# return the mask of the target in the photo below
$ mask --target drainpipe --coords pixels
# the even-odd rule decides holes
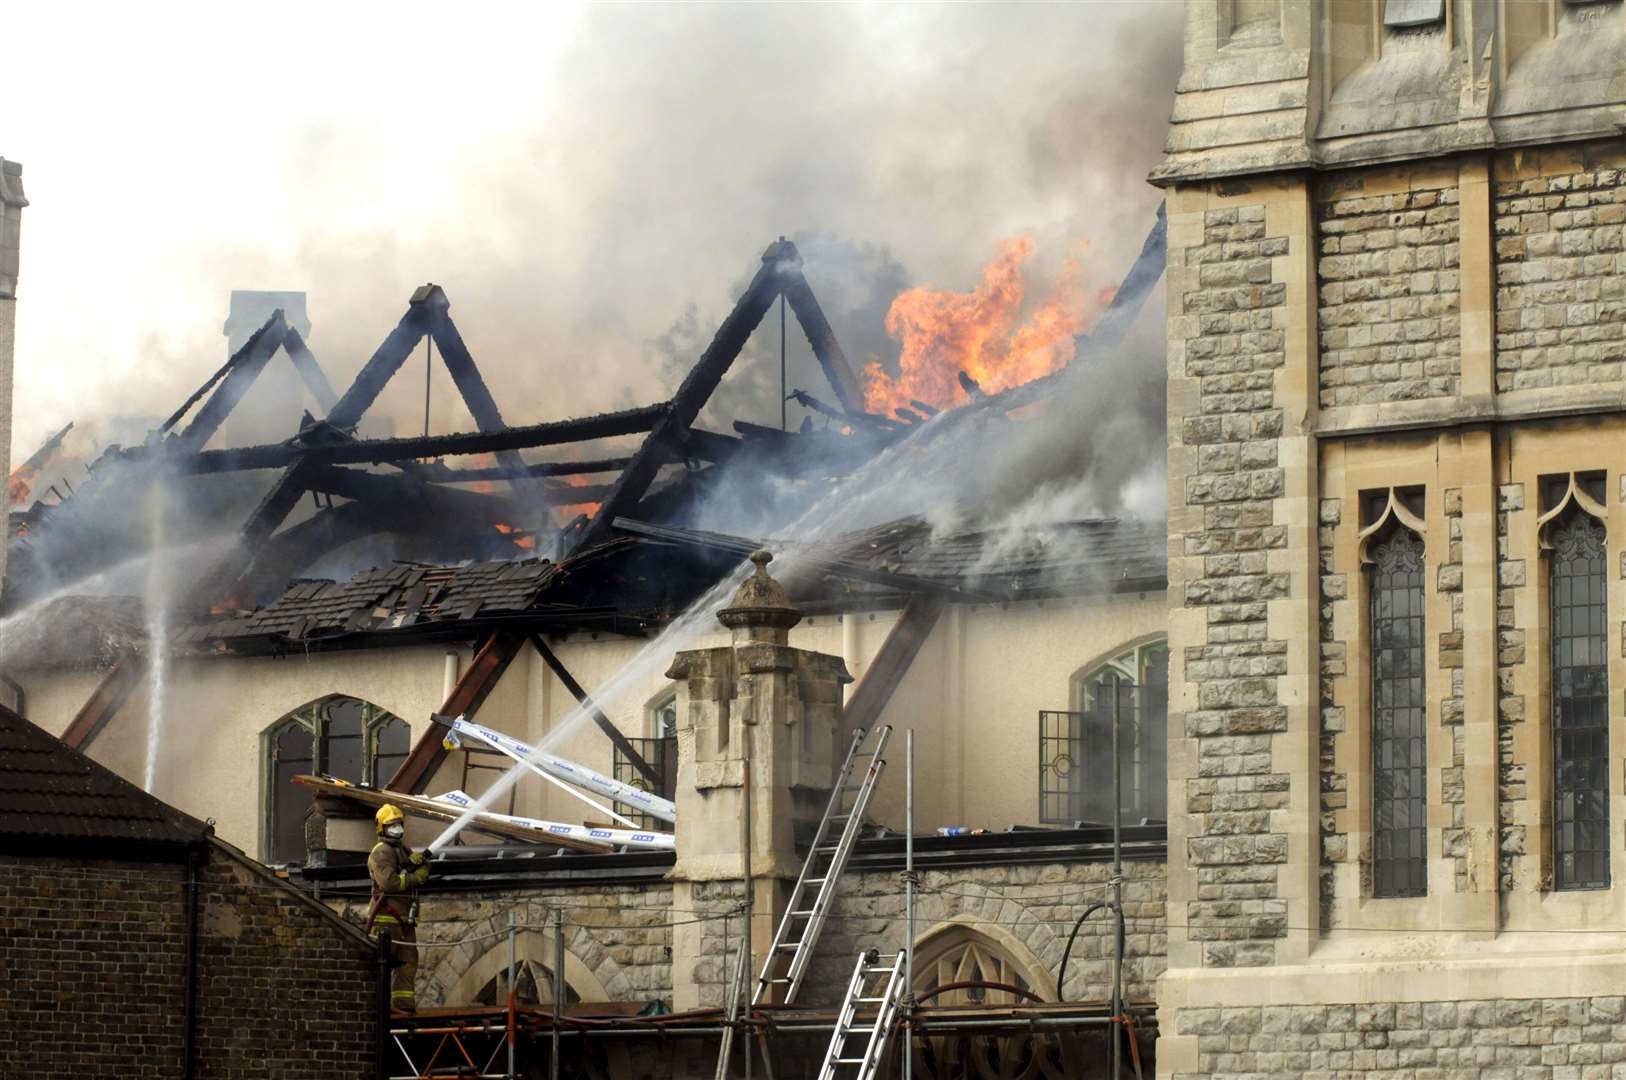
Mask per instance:
[[[460,676],[460,654],[454,650],[447,650],[444,656],[444,667],[442,701],[448,701],[456,687]]]
[[[193,1080],[196,1074],[197,989],[198,973],[200,888],[197,872],[205,859],[206,849],[202,843],[189,848],[187,862],[187,879],[185,892],[186,918],[183,988],[183,1080]]]
[[[14,704],[13,711],[20,717],[26,718],[26,693],[24,687],[4,672],[0,672],[0,680],[12,691],[14,698]]]

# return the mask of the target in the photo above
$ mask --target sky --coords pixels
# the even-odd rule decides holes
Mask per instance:
[[[23,164],[26,190],[18,312],[13,461],[71,419],[92,439],[114,438],[113,418],[164,416],[226,358],[222,329],[232,289],[306,290],[313,350],[341,391],[425,281],[438,282],[509,423],[528,423],[665,399],[705,344],[774,239],[790,235],[806,256],[805,272],[854,364],[897,357],[883,324],[890,299],[910,285],[969,291],[1006,239],[1029,236],[1034,296],[1075,260],[1079,289],[1115,285],[1139,248],[1161,196],[1143,180],[1157,162],[1178,72],[1181,6],[1176,0],[1058,4],[627,4],[584,7],[537,4],[42,5],[18,0],[6,15],[7,106],[0,113],[0,155]],[[725,402],[737,414],[777,423],[777,324],[756,341]],[[381,400],[373,431],[410,433],[423,425],[421,363]],[[433,431],[472,427],[442,371],[434,386]],[[792,335],[790,382],[829,397],[803,342]],[[1145,330],[1139,339],[1160,382],[1162,359]]]

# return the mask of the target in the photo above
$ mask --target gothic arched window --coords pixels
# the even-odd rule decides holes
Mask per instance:
[[[1368,549],[1371,560],[1371,653],[1373,808],[1373,894],[1382,897],[1422,896],[1427,894],[1427,826],[1424,551],[1423,538],[1396,522],[1373,539]]]
[[[1607,888],[1610,882],[1608,784],[1608,695],[1606,531],[1604,524],[1605,475],[1598,473],[1580,473],[1542,479],[1543,502],[1549,506],[1540,520],[1543,546],[1548,555],[1553,805],[1552,852],[1555,889]]]
[[[1042,1000],[1047,997],[1047,989],[1030,970],[1029,963],[1017,957],[1011,948],[970,927],[951,926],[928,938],[917,947],[914,963],[914,990],[918,996],[964,983],[998,983],[1031,993]],[[933,1005],[1014,1005],[1030,1000],[1022,995],[988,987],[966,986],[937,993],[929,1002]]]
[[[1073,678],[1071,712],[1047,711],[1040,714],[1040,821],[1064,825],[1086,820],[1104,824],[1111,820],[1113,780],[1112,731],[1117,724],[1123,819],[1126,825],[1167,818],[1166,756],[1168,687],[1168,647],[1164,640],[1139,644],[1088,668]]]
[[[411,750],[409,725],[393,714],[360,699],[335,695],[312,703],[281,719],[266,731],[268,766],[266,821],[267,863],[303,862],[305,855],[304,818],[310,799],[292,784],[293,777],[302,774],[326,775],[355,784],[377,787],[387,782]]]

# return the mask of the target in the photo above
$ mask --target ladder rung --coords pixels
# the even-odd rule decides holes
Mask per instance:
[[[776,946],[777,951],[784,951],[788,950],[793,951],[800,947],[801,943],[800,941],[797,942],[790,942],[782,943]]]
[[[799,917],[810,917],[817,913],[817,909],[807,909],[803,910],[795,910],[788,913],[792,916]]]
[[[805,880],[804,884],[822,884],[827,878],[811,878]]]
[[[787,978],[769,978],[771,979],[761,980],[761,981],[767,984],[787,984],[791,982],[791,979]]]
[[[877,1003],[889,1000],[886,996],[879,996],[877,997],[859,997],[852,1000],[858,1003]]]
[[[840,1065],[861,1065],[866,1063],[867,1058],[838,1058],[832,1063]]]
[[[814,851],[825,852],[834,852],[840,849],[840,844],[829,844],[827,845],[821,845],[815,848]]]

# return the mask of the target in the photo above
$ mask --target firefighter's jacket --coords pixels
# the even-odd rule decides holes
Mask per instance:
[[[412,862],[410,849],[400,841],[384,839],[376,844],[368,858],[368,870],[372,885],[372,923],[387,926],[402,924],[415,925],[417,921],[417,883],[413,874],[417,868]]]

